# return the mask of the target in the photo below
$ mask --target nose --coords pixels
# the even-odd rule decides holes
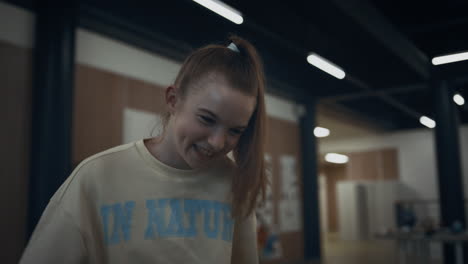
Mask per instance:
[[[216,152],[221,150],[224,148],[226,141],[226,136],[223,130],[221,129],[215,129],[211,134],[208,139],[208,142],[212,149],[212,150]]]

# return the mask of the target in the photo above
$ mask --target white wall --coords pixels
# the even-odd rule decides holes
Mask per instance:
[[[34,28],[35,18],[34,14],[28,11],[10,4],[0,2],[0,40],[9,43],[14,44],[18,46],[26,48],[30,48],[33,46]]]
[[[338,220],[339,226],[339,232],[341,240],[362,240],[369,239],[369,231],[368,227],[370,220],[368,216],[370,212],[366,190],[365,186],[354,182],[346,181],[337,182],[336,189],[337,187],[337,206],[339,218]]]
[[[123,42],[112,39],[84,29],[78,29],[76,33],[76,62],[82,64],[109,71],[125,76],[164,86],[170,85],[175,78],[180,66],[177,62],[135,47],[130,46]]]
[[[354,152],[372,150],[388,147],[397,148],[400,179],[404,187],[399,194],[400,199],[438,199],[436,163],[433,129],[422,129],[386,134],[379,136],[341,140],[321,143],[319,149],[321,154],[329,152]],[[460,149],[463,169],[465,192],[465,196],[467,195],[468,185],[468,126],[463,126],[460,130]]]

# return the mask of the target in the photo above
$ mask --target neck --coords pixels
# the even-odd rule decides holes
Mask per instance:
[[[185,170],[189,170],[191,169],[185,161],[178,155],[174,145],[171,138],[163,133],[163,135],[152,138],[147,141],[145,141],[145,145],[149,151],[156,159],[165,164],[171,167],[178,169]]]

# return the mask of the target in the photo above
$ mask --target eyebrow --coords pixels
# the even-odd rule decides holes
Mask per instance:
[[[205,108],[199,108],[200,111],[210,115],[212,117],[218,120],[220,119],[216,114],[209,110]],[[243,130],[247,128],[247,124],[246,126],[237,126],[232,128],[239,129]]]

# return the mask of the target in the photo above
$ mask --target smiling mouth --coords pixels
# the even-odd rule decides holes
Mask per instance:
[[[208,150],[195,144],[194,143],[194,147],[196,151],[204,156],[211,158],[214,154],[214,152]]]

